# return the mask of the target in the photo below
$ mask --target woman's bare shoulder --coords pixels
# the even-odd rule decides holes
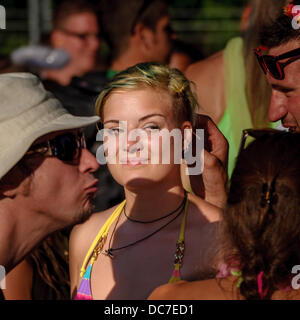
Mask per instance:
[[[69,247],[70,276],[71,284],[71,294],[73,297],[77,290],[77,286],[80,280],[80,270],[85,257],[96,236],[105,222],[109,217],[115,208],[114,207],[107,210],[100,212],[92,214],[90,218],[85,222],[81,224],[76,225],[73,229],[70,236]]]
[[[98,233],[103,225],[112,213],[117,206],[115,206],[104,211],[93,213],[88,220],[81,224],[76,225],[72,230],[71,235],[71,240],[72,238],[75,242],[77,238],[81,240],[79,241],[83,241],[86,243],[91,243]]]
[[[200,213],[205,217],[207,221],[211,223],[220,221],[222,217],[222,209],[219,208],[213,205],[201,198],[195,195],[191,194],[189,194],[189,201],[192,206],[192,211],[196,213]]]
[[[215,279],[208,280],[198,281],[191,282],[181,281],[175,284],[167,284],[157,288],[151,294],[148,299],[151,300],[224,300],[228,298],[224,291]]]
[[[70,258],[77,261],[77,263],[82,262],[90,247],[93,241],[103,225],[109,217],[116,207],[116,206],[101,212],[93,213],[89,219],[83,223],[75,226],[72,230],[70,237]]]

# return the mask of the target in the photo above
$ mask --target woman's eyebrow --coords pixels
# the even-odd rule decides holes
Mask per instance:
[[[161,117],[166,118],[166,116],[162,114],[154,113],[155,114],[150,114],[143,117],[138,120],[140,122],[141,122],[149,118],[157,116]]]
[[[157,116],[161,117],[166,118],[166,116],[162,114],[154,113],[156,114],[150,114],[143,117],[138,120],[138,122],[141,122],[147,120],[149,118]],[[103,125],[104,125],[108,123],[115,123],[117,124],[121,122],[120,120],[108,120],[104,122]],[[123,119],[122,121],[124,121]]]
[[[121,121],[117,120],[110,120],[106,121],[102,124],[104,125],[111,122],[113,123],[117,123],[117,124]]]

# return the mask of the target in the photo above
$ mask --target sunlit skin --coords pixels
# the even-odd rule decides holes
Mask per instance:
[[[278,80],[274,78],[267,72],[267,79],[272,88],[272,95],[269,110],[269,121],[275,122],[281,120],[284,127],[288,128],[291,130],[300,132],[300,60],[296,60],[284,68],[285,76],[284,80]],[[297,41],[291,41],[286,44],[280,46],[269,50],[269,54],[272,55],[277,56],[289,51],[300,47],[300,43]],[[284,62],[287,60],[283,60],[279,62]]]
[[[127,91],[112,94],[107,100],[104,109],[103,116],[104,128],[112,132],[118,139],[120,134],[123,134],[123,130],[120,126],[119,121],[127,121],[128,138],[131,130],[138,129],[142,129],[149,136],[148,144],[149,148],[148,159],[149,164],[129,165],[133,163],[111,165],[109,163],[109,168],[115,180],[126,188],[133,189],[139,187],[140,184],[146,184],[148,180],[151,184],[156,183],[161,183],[167,176],[171,176],[175,179],[172,183],[178,178],[180,182],[180,166],[174,164],[173,158],[171,154],[171,161],[173,164],[151,164],[151,145],[150,138],[152,133],[155,135],[154,131],[158,131],[164,129],[170,131],[177,127],[172,108],[172,99],[170,95],[162,91],[157,91],[148,89],[143,90]],[[127,156],[130,160],[135,153],[138,157],[142,157],[143,152],[140,149],[135,152],[130,152],[130,148],[134,146],[137,142],[128,139],[126,149]],[[181,127],[182,130],[191,126],[188,122],[184,122]],[[121,160],[118,153],[119,146],[117,142],[117,160]],[[170,149],[173,153],[174,147],[171,140]]]
[[[97,181],[92,174],[99,166],[93,155],[86,149],[82,149],[80,158],[73,163],[64,162],[53,156],[35,154],[30,157],[30,162],[40,161],[40,157],[45,157],[33,175],[30,188],[30,197],[29,202],[42,207],[38,210],[47,215],[53,215],[60,219],[66,223],[81,221],[89,216],[91,209],[91,200],[94,195]],[[51,139],[58,135],[65,133],[69,131],[62,131],[47,135],[37,140],[36,143],[39,144]],[[76,133],[76,130],[70,131]]]
[[[102,254],[98,256],[93,268],[91,279],[91,287],[93,299],[145,299],[155,287],[163,283],[167,283],[171,276],[173,269],[174,251],[182,220],[182,214],[168,226],[148,239],[122,250],[116,252],[113,259]],[[148,222],[162,217],[171,212],[182,203],[184,192],[181,181],[180,164],[153,164],[131,163],[108,165],[114,178],[124,187],[126,199],[126,212],[127,216],[140,221]],[[165,130],[191,128],[191,124],[187,121],[175,119],[172,97],[165,90],[148,88],[130,90],[115,90],[107,99],[104,105],[102,116],[104,127],[117,137],[122,129],[119,125],[119,121],[127,121],[127,131],[140,128],[149,134],[153,130]],[[211,269],[210,255],[214,252],[216,224],[208,223],[218,221],[220,210],[201,199],[189,194],[189,204],[187,216],[187,228],[185,240],[186,248],[182,273],[182,277],[186,279],[201,278],[204,272]],[[70,262],[71,294],[73,298],[81,281],[79,271],[85,256],[97,233],[110,216],[116,207],[114,207],[102,212],[93,214],[87,222],[73,228],[70,240]],[[115,223],[111,226],[103,251],[107,250],[110,244],[114,249],[134,242],[145,237],[165,224],[170,218],[149,223],[134,223],[121,214],[114,234],[111,238]],[[136,143],[128,140],[125,149],[130,155],[130,148]]]

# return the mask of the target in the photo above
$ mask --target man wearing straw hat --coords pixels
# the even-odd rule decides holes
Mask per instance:
[[[0,266],[8,272],[30,252],[32,248],[47,236],[55,231],[81,222],[87,219],[92,211],[91,201],[97,189],[97,182],[92,173],[98,169],[98,164],[94,156],[88,152],[85,146],[85,141],[80,129],[97,122],[99,117],[76,117],[71,115],[62,107],[61,103],[45,90],[36,76],[27,73],[0,74],[0,90],[1,94],[0,105],[0,239]]]

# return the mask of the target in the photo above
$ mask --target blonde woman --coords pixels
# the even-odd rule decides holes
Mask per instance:
[[[126,200],[119,205],[103,212],[94,214],[87,222],[73,229],[70,240],[70,271],[72,296],[76,299],[145,299],[157,286],[182,279],[187,280],[202,279],[214,276],[213,262],[218,245],[217,232],[220,209],[193,195],[186,193],[182,185],[180,165],[175,161],[174,140],[170,138],[170,164],[165,164],[162,160],[164,143],[160,137],[158,153],[153,152],[153,145],[144,142],[151,142],[153,136],[176,129],[183,134],[185,129],[192,129],[193,111],[197,103],[192,93],[189,82],[180,71],[162,65],[145,63],[137,65],[118,74],[104,89],[97,100],[97,112],[100,116],[106,133],[121,140],[125,133],[129,135],[132,130],[138,130],[146,136],[140,145],[128,139],[124,145],[116,145],[115,164],[108,162],[108,166],[115,180],[124,187]],[[149,157],[145,159],[143,148],[149,148]],[[153,165],[153,154],[159,157],[159,162]]]

